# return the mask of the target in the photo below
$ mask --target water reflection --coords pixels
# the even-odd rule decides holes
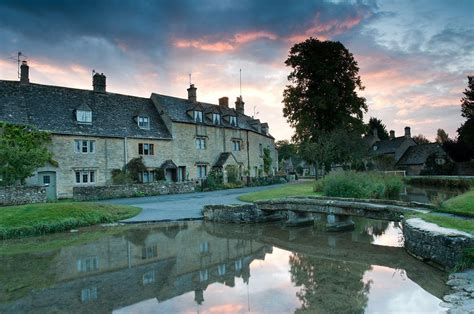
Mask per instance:
[[[113,229],[112,234],[100,233],[65,234],[20,241],[8,241],[3,244],[3,252],[22,249],[29,252],[0,256],[2,267],[0,271],[0,313],[34,312],[39,313],[62,312],[229,312],[348,312],[383,311],[379,304],[381,299],[388,300],[407,289],[402,282],[410,282],[410,292],[423,295],[426,305],[415,310],[436,309],[444,292],[446,275],[407,255],[400,245],[400,229],[393,223],[359,219],[356,223],[357,230],[345,233],[326,233],[323,226],[287,229],[277,224],[251,225],[228,225],[199,222],[185,222]],[[395,275],[385,280],[387,285],[380,285],[383,274],[389,272]],[[379,294],[389,285],[392,292]],[[63,241],[60,248],[56,248],[58,241]]]
[[[439,201],[443,201],[461,194],[465,192],[464,190],[458,189],[439,188],[430,186],[420,186],[406,185],[403,189],[400,195],[399,199],[403,201],[411,202],[411,201],[423,203],[435,203]]]

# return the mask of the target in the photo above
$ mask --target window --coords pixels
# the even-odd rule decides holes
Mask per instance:
[[[155,282],[155,271],[149,271],[143,275],[143,285],[145,285],[150,284]]]
[[[96,270],[100,269],[99,268],[99,266],[98,257],[93,257],[89,258],[77,259],[77,268],[78,272],[88,272]]]
[[[200,276],[200,281],[202,282],[207,281],[209,277],[207,268],[206,270],[200,270],[199,274]]]
[[[76,116],[77,122],[82,123],[92,123],[92,111],[86,110],[77,110],[76,112]]]
[[[230,116],[230,121],[229,121],[232,127],[233,126],[237,126],[237,117],[235,116]]]
[[[81,171],[75,171],[75,182],[78,184],[87,184],[87,183],[91,184],[95,183],[95,171],[93,170],[85,170]]]
[[[205,149],[206,147],[205,142],[205,138],[196,138],[196,142],[195,140],[196,145],[196,149],[201,150]]]
[[[194,120],[195,122],[199,122],[202,123],[203,121],[203,115],[202,111],[194,111]]]
[[[93,287],[89,288],[85,288],[81,290],[81,301],[84,303],[95,300],[97,300],[98,296],[98,291],[97,287]]]
[[[218,272],[219,276],[224,276],[226,272],[226,264],[221,264],[219,265],[218,266]]]
[[[154,155],[154,144],[144,143],[139,143],[138,145],[138,149],[139,155]]]
[[[218,125],[222,124],[221,123],[221,118],[220,114],[216,113],[214,113],[213,112],[212,117],[213,124]]]
[[[240,260],[236,260],[235,263],[235,269],[236,271],[240,271],[242,268],[242,259],[238,259]]]
[[[436,158],[435,161],[436,164],[439,165],[444,165],[446,162],[447,161],[443,158]]]
[[[139,128],[145,129],[149,129],[150,128],[150,124],[149,117],[145,116],[138,116],[138,124]]]
[[[139,181],[142,183],[147,183],[154,182],[155,177],[154,175],[154,171],[143,171],[138,173],[139,175]]]
[[[142,250],[142,259],[156,258],[157,256],[157,245],[153,245],[155,246],[151,246],[143,247]]]
[[[197,174],[198,178],[205,178],[207,175],[207,166],[205,165],[198,165],[197,168]]]
[[[199,247],[200,253],[208,253],[209,251],[209,242],[205,241],[207,242],[201,242]]]
[[[78,153],[94,153],[95,149],[95,141],[91,140],[76,140],[74,141],[75,147],[75,152]]]
[[[241,149],[241,142],[238,140],[234,140],[232,141],[233,143],[233,151],[240,151]]]

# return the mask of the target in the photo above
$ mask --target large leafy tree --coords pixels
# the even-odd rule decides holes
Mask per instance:
[[[55,164],[51,159],[53,155],[48,150],[47,145],[51,142],[50,134],[27,126],[18,126],[0,122],[0,185],[12,185],[18,182],[23,184],[28,177],[32,175],[36,169],[43,166],[48,162]]]
[[[464,92],[464,96],[461,100],[461,106],[462,116],[468,119],[461,126],[458,130],[459,141],[463,142],[469,145],[474,145],[474,76],[468,76],[468,88],[466,88]]]
[[[320,136],[321,132],[329,132],[339,127],[349,131],[355,131],[361,134],[364,128],[362,118],[367,109],[365,98],[357,96],[357,91],[364,88],[358,73],[359,69],[354,57],[340,42],[326,41],[321,41],[315,38],[310,38],[305,41],[294,45],[291,49],[285,64],[293,69],[288,78],[291,83],[285,87],[283,100],[284,106],[283,113],[290,125],[295,128],[294,141],[299,142],[309,141],[313,142]]]
[[[383,124],[382,120],[374,117],[370,117],[368,125],[367,128],[366,135],[369,135],[373,134],[373,130],[377,130],[377,135],[380,140],[384,140],[389,138],[389,134],[386,128],[386,124]]]
[[[278,153],[278,159],[279,161],[297,158],[297,152],[298,148],[296,144],[292,143],[291,143],[287,140],[280,140],[275,143]]]

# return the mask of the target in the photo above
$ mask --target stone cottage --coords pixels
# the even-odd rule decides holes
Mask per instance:
[[[133,158],[142,157],[147,169],[139,175],[143,183],[155,181],[155,170],[163,169],[167,181],[178,182],[205,178],[213,166],[224,170],[228,164],[238,168],[241,179],[246,176],[255,177],[262,173],[264,148],[268,148],[273,161],[271,166],[272,172],[277,172],[277,152],[267,124],[246,115],[242,98],[238,96],[234,108],[230,108],[228,98],[221,98],[218,105],[198,102],[196,88],[193,84],[187,89],[188,97],[184,99],[153,93],[147,98],[111,93],[106,90],[106,75],[97,73],[93,77],[93,90],[87,90],[30,83],[28,63],[22,62],[20,81],[0,80],[0,121],[23,125],[31,125],[52,134],[51,150],[58,165],[47,165],[37,170],[34,176],[29,178],[28,184],[47,185],[49,198],[63,198],[72,196],[73,187],[88,185],[107,185],[112,183],[111,170],[121,169]]]
[[[441,146],[437,143],[428,143],[426,144],[419,144],[415,146],[410,146],[403,155],[397,163],[397,168],[401,170],[405,170],[407,175],[419,175],[421,171],[426,169],[428,158],[433,155],[435,156],[435,163],[440,166],[444,165],[448,162],[453,162]]]

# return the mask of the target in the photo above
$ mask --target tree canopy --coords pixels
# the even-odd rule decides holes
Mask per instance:
[[[468,76],[468,86],[463,93],[464,97],[461,100],[461,106],[462,116],[468,119],[461,125],[461,127],[457,130],[459,137],[459,141],[463,142],[469,145],[474,145],[474,76]]]
[[[449,140],[449,136],[444,129],[438,129],[437,131],[436,142],[440,144],[442,144],[448,141]]]
[[[413,140],[418,144],[427,144],[431,142],[422,134],[418,134],[418,135],[412,137]]]
[[[389,138],[389,134],[386,128],[386,127],[385,123],[384,125],[381,119],[377,119],[376,117],[371,117],[368,124],[366,134],[367,135],[373,134],[373,129],[377,130],[377,135],[380,140],[384,140]]]
[[[280,140],[275,143],[276,148],[278,152],[278,161],[287,160],[290,158],[294,158],[297,157],[298,146],[296,144],[292,143],[291,143],[287,140]]]
[[[49,133],[37,130],[31,127],[25,126],[18,126],[0,122],[0,185],[12,185],[18,182],[23,184],[28,177],[32,175],[36,169],[43,166],[48,162],[55,164],[55,162],[51,160],[52,154],[47,147],[51,140]]]
[[[358,96],[356,90],[364,88],[358,73],[359,69],[354,57],[340,42],[326,41],[321,41],[315,38],[310,38],[305,41],[294,45],[291,49],[285,64],[293,69],[288,78],[290,84],[286,86],[283,96],[284,107],[283,112],[284,116],[295,130],[293,138],[296,142],[310,141],[314,142],[322,132],[328,132],[337,128],[363,133],[364,125],[362,119],[367,109],[365,98]]]

